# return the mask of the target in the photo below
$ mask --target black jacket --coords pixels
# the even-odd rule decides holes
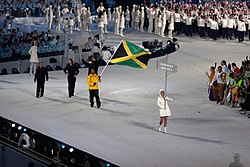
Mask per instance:
[[[48,72],[46,68],[44,67],[39,67],[36,69],[36,73],[34,78],[34,82],[38,81],[36,82],[39,83],[44,83],[46,78],[47,82],[49,78],[48,77]]]
[[[68,77],[73,77],[78,75],[79,74],[79,70],[78,67],[74,64],[71,65],[71,67],[68,63],[67,65],[64,69],[64,73],[67,74],[68,72]]]
[[[85,61],[83,58],[82,61],[86,68],[87,66],[88,69],[88,75],[92,74],[91,73],[91,69],[94,69],[96,74],[98,74],[98,70],[99,66],[103,66],[106,65],[106,62],[100,58],[101,59],[99,59],[95,61],[91,61],[90,63]]]

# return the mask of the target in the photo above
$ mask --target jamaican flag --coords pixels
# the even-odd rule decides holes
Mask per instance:
[[[122,41],[113,55],[110,61],[110,63],[121,65],[125,65],[130,66],[136,68],[141,68],[146,69],[148,61],[149,61],[151,52],[146,51],[142,48],[132,43],[125,40],[122,40]]]

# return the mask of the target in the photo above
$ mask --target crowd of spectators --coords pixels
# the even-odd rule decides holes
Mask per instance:
[[[53,52],[59,52],[63,50],[64,48],[64,44],[61,39],[60,35],[56,35],[52,34],[50,30],[46,31],[38,32],[35,28],[35,30],[28,33],[21,31],[18,27],[15,29],[11,29],[4,28],[0,33],[0,59],[4,61],[10,59],[10,60],[17,59],[22,59],[27,58],[29,57],[28,52],[31,46],[33,40],[37,41],[38,47],[38,54]]]
[[[212,101],[216,101],[217,104],[221,104],[221,105],[225,104],[230,106],[233,107],[240,107],[240,110],[241,114],[246,114],[248,110],[249,112],[250,110],[250,61],[247,56],[246,58],[242,63],[241,67],[238,67],[236,63],[235,62],[227,64],[225,60],[222,60],[220,65],[216,69],[216,64],[210,68],[210,74],[207,73],[208,78],[209,94],[209,99]],[[250,112],[248,115],[249,119],[250,117]]]
[[[69,7],[73,7],[74,3],[70,0],[27,0],[1,0],[0,3],[0,15],[4,15],[7,14],[16,17],[36,16],[42,16],[44,15],[44,11],[46,7],[46,5],[51,4],[53,4],[53,8],[56,9],[58,5],[59,6],[62,8],[66,5]]]

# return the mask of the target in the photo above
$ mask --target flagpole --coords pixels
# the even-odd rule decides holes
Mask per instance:
[[[108,66],[111,60],[118,49],[121,44],[123,40],[121,40],[121,41],[112,55],[111,58],[110,58],[105,66],[99,76],[103,76],[102,75]]]

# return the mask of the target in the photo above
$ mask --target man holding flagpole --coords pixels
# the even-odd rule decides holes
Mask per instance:
[[[94,69],[91,69],[91,73],[89,75],[87,79],[87,83],[89,86],[89,92],[90,102],[90,106],[93,107],[94,105],[94,96],[96,100],[97,107],[100,108],[101,104],[99,96],[98,82],[101,82],[102,81],[100,76],[97,75]]]

